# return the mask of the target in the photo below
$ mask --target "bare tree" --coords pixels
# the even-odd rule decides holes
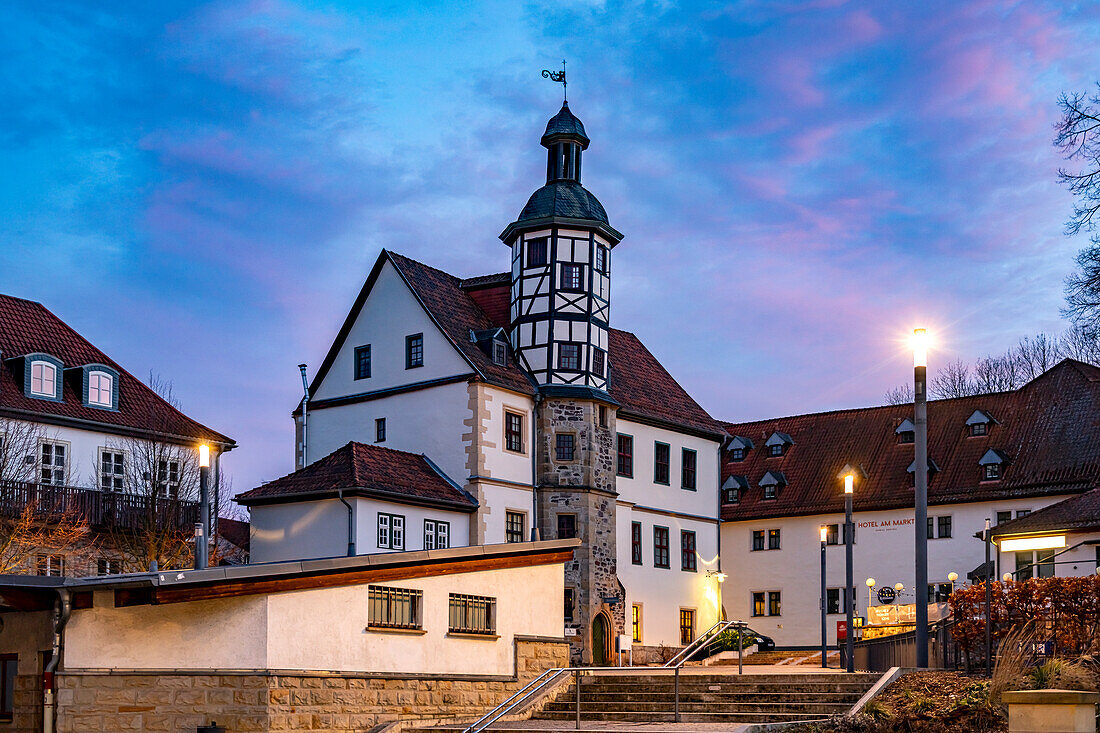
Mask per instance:
[[[1010,354],[1016,359],[1021,378],[1024,382],[1032,380],[1051,368],[1061,359],[1061,338],[1057,336],[1052,336],[1040,333],[1033,337],[1022,337],[1016,347]]]
[[[969,367],[966,363],[960,359],[948,363],[937,372],[936,376],[929,381],[929,391],[935,398],[952,398],[966,396],[973,394],[974,390]]]
[[[1097,214],[1100,209],[1100,82],[1096,91],[1091,95],[1083,93],[1063,93],[1058,101],[1062,117],[1055,126],[1054,144],[1066,160],[1078,164],[1078,170],[1059,169],[1058,177],[1074,197],[1073,213],[1066,226],[1067,235],[1073,236],[1083,231],[1090,234],[1090,243],[1077,255],[1077,270],[1066,279],[1066,314],[1087,332],[1095,336],[1100,330],[1100,229]]]
[[[1018,388],[1023,382],[1021,378],[1022,370],[1014,353],[1009,352],[1000,356],[983,357],[975,363],[971,383],[972,394],[976,394],[1008,391]]]
[[[888,405],[896,405],[909,404],[913,403],[914,398],[912,385],[907,384],[892,388],[885,393],[883,397],[884,402]]]
[[[1058,343],[1059,358],[1070,358],[1100,366],[1100,347],[1094,334],[1079,325],[1075,325],[1062,334]]]

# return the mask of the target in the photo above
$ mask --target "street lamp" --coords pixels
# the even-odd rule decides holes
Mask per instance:
[[[821,666],[826,669],[827,665],[827,602],[826,563],[827,527],[823,525],[820,529],[820,564],[821,568],[820,579],[821,655]]]
[[[1003,582],[1007,583],[1011,581],[1012,579],[1012,574],[1008,572],[1007,572],[1003,574],[1002,578]]]
[[[992,624],[991,613],[991,585],[993,573],[993,569],[990,556],[991,552],[990,540],[991,530],[991,520],[986,517],[983,535],[985,550],[985,570],[984,574],[985,580],[985,659],[986,675],[991,677],[991,628]]]
[[[876,580],[873,578],[868,578],[865,582],[868,589],[868,607],[870,608],[873,604],[873,595],[872,597],[873,590],[876,585]]]
[[[845,516],[844,537],[845,547],[846,581],[845,591],[846,597],[846,671],[850,673],[854,671],[854,647],[853,608],[855,601],[855,591],[853,575],[853,550],[854,524],[852,518],[852,508],[854,488],[854,473],[847,473],[844,478]]]
[[[199,446],[200,494],[199,521],[196,526],[195,548],[194,553],[195,569],[200,569],[208,567],[209,561],[209,530],[210,526],[209,485],[210,461],[210,450],[208,445],[203,444]]]
[[[926,390],[928,337],[925,329],[919,328],[913,331],[914,381],[915,513],[916,615],[916,667],[927,668],[928,664],[927,509],[928,458],[927,451],[927,397]]]

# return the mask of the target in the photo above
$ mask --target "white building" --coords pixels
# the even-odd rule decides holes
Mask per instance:
[[[1009,574],[1013,580],[1024,580],[1034,577],[1076,577],[1092,575],[1100,569],[1100,489],[1093,489],[996,527],[991,533],[997,563],[996,572],[997,578]]]
[[[547,180],[503,234],[509,272],[463,279],[383,250],[310,386],[307,419],[297,410],[299,465],[339,460],[341,450],[384,464],[383,448],[403,451],[399,464],[432,468],[422,484],[450,488],[449,504],[426,500],[409,486],[383,495],[378,489],[396,486],[376,479],[310,483],[308,467],[274,484],[300,486],[293,498],[265,485],[243,495],[253,518],[252,559],[258,561],[304,554],[339,554],[353,541],[356,553],[390,549],[399,524],[406,549],[426,542],[492,544],[542,538],[580,537],[583,541],[567,571],[564,606],[575,654],[585,661],[606,661],[622,635],[641,657],[642,647],[677,646],[711,626],[718,619],[718,476],[722,429],[676,382],[633,334],[610,328],[612,252],[621,239],[595,197],[580,185],[580,161],[589,141],[579,120],[565,106],[549,123],[541,142],[548,150]],[[440,521],[449,526],[445,541],[426,527]],[[322,538],[305,539],[314,526],[325,526]]]
[[[726,425],[733,439],[723,465],[722,551],[728,576],[723,600],[730,617],[748,618],[753,628],[774,638],[779,646],[815,647],[820,641],[820,527],[827,527],[827,629],[830,643],[835,643],[838,622],[844,619],[845,550],[843,532],[843,473],[855,471],[854,518],[855,616],[865,616],[867,607],[887,602],[896,583],[904,585],[897,603],[913,603],[914,561],[913,425],[911,405],[846,410]],[[986,520],[1026,536],[1031,513],[1100,486],[1100,369],[1068,359],[1016,391],[928,402],[930,476],[927,532],[930,596],[949,594],[953,571],[961,582],[981,576],[985,549],[979,538]],[[1000,556],[997,575],[1043,563],[1039,573],[1048,571],[1052,549]],[[1095,548],[1087,543],[1075,547],[1073,557],[1091,572],[1096,566]],[[869,592],[866,580],[876,581]]]
[[[10,519],[30,501],[49,516],[76,511],[88,521],[93,531],[128,525],[147,515],[151,502],[162,519],[170,511],[189,534],[198,516],[194,482],[197,447],[203,442],[210,446],[216,467],[222,454],[236,446],[233,440],[187,417],[37,302],[0,295],[0,498],[0,512]],[[28,571],[50,576],[116,573],[133,559],[103,541],[94,552],[83,545],[72,553],[46,548],[29,560]]]

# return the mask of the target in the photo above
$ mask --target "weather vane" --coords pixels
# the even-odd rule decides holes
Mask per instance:
[[[562,70],[559,72],[555,72],[545,69],[541,72],[543,77],[551,80],[554,82],[560,82],[563,86],[563,102],[567,104],[567,85],[565,65],[566,67],[566,62],[563,58],[562,65]]]

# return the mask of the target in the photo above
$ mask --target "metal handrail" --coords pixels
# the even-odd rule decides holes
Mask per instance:
[[[737,625],[741,627],[745,623],[741,621],[719,621],[698,637],[662,666],[666,668],[671,667],[681,667],[695,651],[731,626]]]

